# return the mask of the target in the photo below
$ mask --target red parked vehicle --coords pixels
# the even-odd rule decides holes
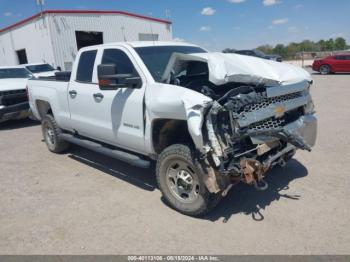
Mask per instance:
[[[312,67],[313,70],[319,72],[324,75],[326,74],[340,72],[350,72],[350,54],[336,54],[338,55],[334,55],[319,59],[314,60]]]

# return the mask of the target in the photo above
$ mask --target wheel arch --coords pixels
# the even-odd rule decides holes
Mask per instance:
[[[185,144],[189,145],[194,146],[193,140],[188,130],[187,120],[169,119],[161,119],[155,119],[152,123],[152,144],[155,154],[159,154],[167,147],[174,144]]]
[[[44,100],[36,100],[36,105],[38,113],[40,117],[40,119],[42,119],[46,116],[44,115],[51,114],[53,116],[54,116],[53,113],[52,108],[49,102],[48,102]]]

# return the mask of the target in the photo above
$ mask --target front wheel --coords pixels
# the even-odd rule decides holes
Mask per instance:
[[[181,213],[192,216],[201,216],[207,213],[215,207],[219,202],[221,198],[221,194],[213,194],[208,191],[204,183],[204,175],[198,166],[191,149],[187,146],[180,144],[168,146],[160,155],[157,162],[156,174],[158,185],[167,203]]]
[[[321,67],[320,65],[320,73],[323,75],[329,74],[331,70],[330,71],[330,66],[326,65],[322,65]]]

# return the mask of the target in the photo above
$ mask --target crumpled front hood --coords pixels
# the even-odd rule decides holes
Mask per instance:
[[[0,91],[10,91],[15,90],[26,89],[26,87],[28,79],[18,78],[12,78],[10,79],[0,79]]]
[[[207,62],[209,69],[209,81],[216,85],[221,85],[230,82],[236,82],[250,84],[263,84],[269,86],[283,85],[295,83],[307,80],[308,81],[312,81],[310,74],[302,68],[288,64],[244,55],[213,52],[214,53],[182,54],[176,53],[172,56],[166,69],[165,74],[169,73],[172,67],[182,61],[187,61],[191,60],[198,61]]]

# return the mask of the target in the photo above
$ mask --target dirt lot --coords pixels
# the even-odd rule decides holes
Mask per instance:
[[[258,192],[247,186],[237,186],[215,211],[203,219],[187,217],[174,211],[162,202],[160,192],[156,186],[153,169],[145,170],[131,167],[121,162],[107,158],[75,146],[66,154],[56,155],[49,152],[42,140],[40,126],[30,121],[11,122],[0,126],[0,253],[5,254],[162,254],[300,254],[350,254],[350,212],[349,203],[350,173],[350,75],[334,75],[326,76],[314,75],[315,82],[312,90],[319,120],[319,131],[317,145],[312,153],[298,152],[295,158],[286,167],[273,169],[267,180],[270,185],[268,191]]]

